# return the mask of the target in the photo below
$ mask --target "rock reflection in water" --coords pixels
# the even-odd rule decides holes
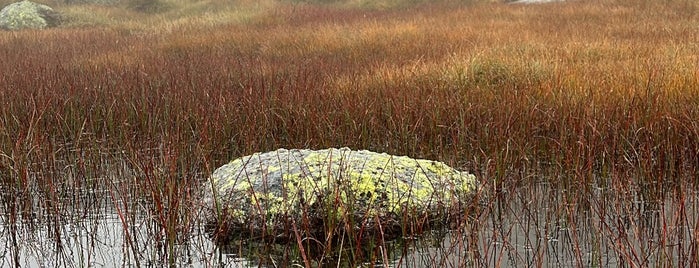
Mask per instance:
[[[348,267],[353,266],[406,267],[471,267],[489,266],[510,267],[533,266],[575,267],[586,266],[690,266],[696,259],[697,242],[696,237],[699,206],[697,190],[691,187],[678,187],[656,196],[633,186],[626,192],[605,188],[591,188],[590,192],[569,193],[550,184],[513,188],[495,197],[471,218],[469,224],[452,231],[435,231],[418,238],[407,238],[358,246],[352,243],[333,244],[330,250],[317,241],[304,240],[304,253],[309,264],[316,266]],[[0,212],[0,267],[133,267],[166,266],[189,267],[265,267],[306,265],[295,240],[281,245],[250,241],[238,241],[223,247],[214,245],[198,223],[171,245],[151,214],[140,212],[125,214],[124,206],[105,192],[90,196],[103,200],[82,200],[83,204],[100,204],[88,210],[70,208],[61,213],[52,213],[35,208],[31,214],[22,216],[16,208],[20,200],[6,196]],[[129,204],[132,209],[148,204]],[[33,205],[42,204],[37,198]]]

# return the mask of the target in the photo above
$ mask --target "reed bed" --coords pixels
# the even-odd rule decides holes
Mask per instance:
[[[393,6],[365,6],[348,1],[331,3],[207,2],[183,15],[172,10],[159,17],[132,14],[123,21],[106,20],[96,26],[0,33],[0,186],[3,190],[3,234],[11,247],[9,264],[20,264],[22,240],[30,241],[32,225],[50,229],[52,241],[59,241],[70,222],[99,219],[100,212],[109,206],[122,229],[126,255],[138,266],[145,255],[158,256],[163,263],[177,263],[183,255],[181,245],[191,241],[197,229],[197,187],[217,167],[238,156],[281,148],[351,147],[439,160],[472,172],[482,180],[487,202],[464,220],[472,223],[449,235],[459,263],[489,266],[506,263],[542,266],[550,263],[553,249],[563,265],[603,265],[612,258],[617,266],[680,265],[697,262],[696,182],[699,177],[699,98],[697,4],[691,1],[662,1],[611,0],[607,1],[576,1],[537,5],[445,1]],[[386,252],[376,251],[368,255],[380,263],[389,263]],[[286,256],[304,255],[286,246]],[[73,12],[88,7],[62,7]]]

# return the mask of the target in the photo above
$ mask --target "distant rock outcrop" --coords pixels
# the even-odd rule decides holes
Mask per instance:
[[[210,232],[222,237],[248,235],[268,238],[293,237],[294,230],[327,238],[329,232],[340,230],[367,233],[380,230],[382,237],[399,234],[409,229],[453,222],[463,218],[464,208],[476,191],[477,183],[475,176],[452,168],[441,162],[377,153],[364,150],[354,151],[347,148],[336,149],[332,148],[323,150],[290,150],[282,149],[265,153],[258,153],[237,159],[217,169],[204,187],[204,203],[208,208],[206,215]]]
[[[48,6],[25,0],[19,2],[13,3],[0,10],[0,28],[7,30],[34,29],[42,29],[57,26],[60,22],[60,15]]]

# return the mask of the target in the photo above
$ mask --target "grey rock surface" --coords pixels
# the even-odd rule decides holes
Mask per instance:
[[[60,22],[60,15],[50,7],[42,4],[35,3],[30,1],[24,0],[25,1],[16,2],[8,5],[1,10],[0,11],[0,29],[10,30],[33,29],[42,29],[57,26]]]

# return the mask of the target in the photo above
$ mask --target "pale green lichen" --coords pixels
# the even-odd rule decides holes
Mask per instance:
[[[254,228],[273,229],[285,225],[281,222],[291,219],[314,218],[340,220],[348,218],[364,219],[377,217],[398,219],[406,212],[421,214],[439,213],[467,200],[477,189],[476,176],[456,170],[441,162],[364,151],[354,151],[347,148],[333,149],[322,150],[289,150],[281,149],[271,152],[255,154],[236,159],[216,170],[212,176],[206,191],[216,208],[222,208],[216,214],[222,213],[228,215],[228,223],[245,229],[251,224],[265,224]]]
[[[11,4],[0,10],[0,28],[11,30],[28,29],[42,29],[58,25],[59,15],[48,6],[31,2],[26,0]]]

